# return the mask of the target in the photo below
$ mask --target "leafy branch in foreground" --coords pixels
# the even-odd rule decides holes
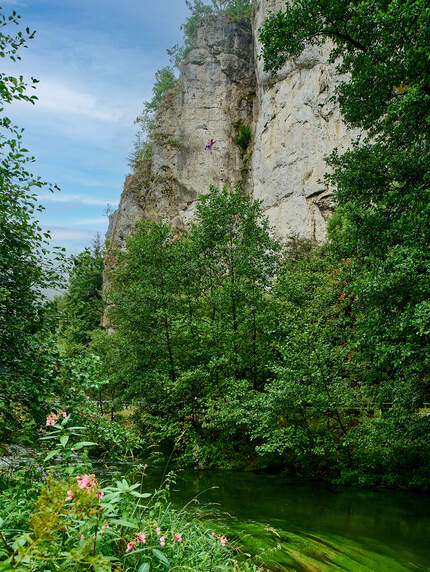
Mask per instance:
[[[0,76],[0,311],[0,431],[8,432],[23,424],[26,415],[37,424],[44,415],[43,401],[55,385],[53,371],[56,358],[50,343],[42,335],[45,317],[44,290],[59,284],[58,265],[62,259],[62,249],[49,250],[49,232],[43,230],[36,218],[43,208],[38,202],[37,192],[49,185],[29,172],[29,164],[34,160],[22,144],[23,131],[4,115],[5,105],[20,101],[35,103],[36,97],[28,93],[28,86],[22,76],[16,77],[1,71]],[[19,16],[14,12],[7,17],[0,8],[0,57],[14,61],[20,59],[20,50],[27,47],[27,41],[35,36],[29,29],[12,34],[5,31],[9,26],[19,25]],[[30,88],[38,82],[32,77]]]

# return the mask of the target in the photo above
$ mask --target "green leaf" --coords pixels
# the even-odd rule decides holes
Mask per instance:
[[[128,527],[129,528],[133,528],[137,529],[138,528],[137,524],[133,523],[130,522],[123,519],[112,519],[111,522],[120,526]]]
[[[75,444],[73,447],[74,450],[78,450],[83,448],[85,447],[89,447],[95,445],[97,445],[97,443],[88,441],[83,441]]]
[[[150,564],[146,562],[146,563],[141,564],[137,571],[138,572],[149,572],[150,568]]]
[[[54,450],[50,452],[49,452],[47,456],[46,456],[44,460],[45,462],[49,460],[54,457],[54,456],[58,454],[58,450]]]
[[[59,429],[58,431],[52,432],[50,435],[46,436],[40,438],[40,440],[49,440],[56,439],[58,434],[60,433]]]
[[[69,440],[69,435],[64,435],[60,438],[60,442],[63,447],[65,447],[67,443]]]
[[[170,566],[169,562],[165,555],[159,550],[155,548],[153,550],[154,557],[155,556],[163,563],[167,566]]]

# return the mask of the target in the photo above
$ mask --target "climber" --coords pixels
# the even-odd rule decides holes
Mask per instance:
[[[215,143],[217,141],[212,138],[210,138],[209,140],[208,138],[208,142],[205,146],[205,149],[209,149],[211,153],[212,151],[212,147]]]

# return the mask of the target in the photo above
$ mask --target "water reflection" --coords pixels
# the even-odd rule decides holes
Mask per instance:
[[[203,472],[185,471],[178,474],[171,501],[180,508],[193,497],[198,496],[200,502],[190,507],[200,515],[212,518],[215,526],[221,527],[230,536],[237,536],[245,549],[257,555],[273,570],[332,570],[336,568],[353,571],[366,570],[382,571],[409,570],[430,570],[430,499],[428,495],[393,491],[378,492],[359,489],[335,489],[320,483],[290,482],[277,475],[219,471]],[[147,474],[144,480],[146,491],[159,486],[161,474],[155,471]]]

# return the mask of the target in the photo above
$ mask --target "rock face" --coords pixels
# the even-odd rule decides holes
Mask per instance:
[[[179,229],[186,227],[192,218],[198,194],[208,192],[210,184],[231,186],[238,182],[250,193],[247,166],[243,151],[234,141],[239,128],[252,122],[253,99],[255,94],[255,79],[252,28],[247,22],[229,22],[224,16],[212,16],[197,33],[193,45],[182,66],[179,82],[176,87],[166,92],[157,112],[153,144],[152,160],[126,179],[119,207],[112,217],[108,237],[112,246],[117,248],[123,246],[127,235],[136,221],[144,217],[161,216]],[[205,145],[210,137],[217,139],[212,151],[206,150]]]
[[[223,16],[212,16],[197,33],[192,48],[183,63],[177,86],[166,92],[157,112],[152,159],[126,178],[119,208],[111,217],[108,237],[113,248],[123,248],[126,237],[137,220],[143,217],[161,217],[179,229],[186,228],[193,217],[198,194],[208,192],[210,184],[218,186],[240,184],[244,191],[261,200],[272,225],[281,238],[297,237],[323,242],[326,238],[327,219],[331,212],[331,193],[320,181],[326,169],[324,159],[335,147],[342,148],[349,144],[352,136],[341,120],[337,104],[329,100],[339,79],[332,65],[327,64],[329,47],[309,48],[299,59],[288,62],[275,78],[264,72],[262,61],[257,58],[259,51],[258,32],[269,10],[282,9],[286,0],[254,0],[253,24],[229,21]],[[250,147],[242,150],[236,142],[238,132],[243,125],[250,125],[252,135]],[[212,152],[205,150],[205,144],[211,136],[217,140]],[[107,271],[114,260],[107,254]]]
[[[309,47],[298,59],[287,62],[275,78],[263,71],[263,61],[256,57],[257,101],[255,113],[255,141],[252,161],[254,198],[262,200],[270,221],[281,237],[295,236],[322,242],[326,239],[327,219],[331,212],[331,193],[321,181],[327,168],[324,159],[335,147],[342,148],[351,142],[351,134],[342,122],[337,104],[330,100],[339,79],[333,65],[328,64],[329,45],[321,47]],[[254,47],[256,56],[260,51],[258,40],[258,30],[263,24],[268,12],[281,10],[285,5],[285,0],[260,0],[255,2],[253,27],[255,40]]]

